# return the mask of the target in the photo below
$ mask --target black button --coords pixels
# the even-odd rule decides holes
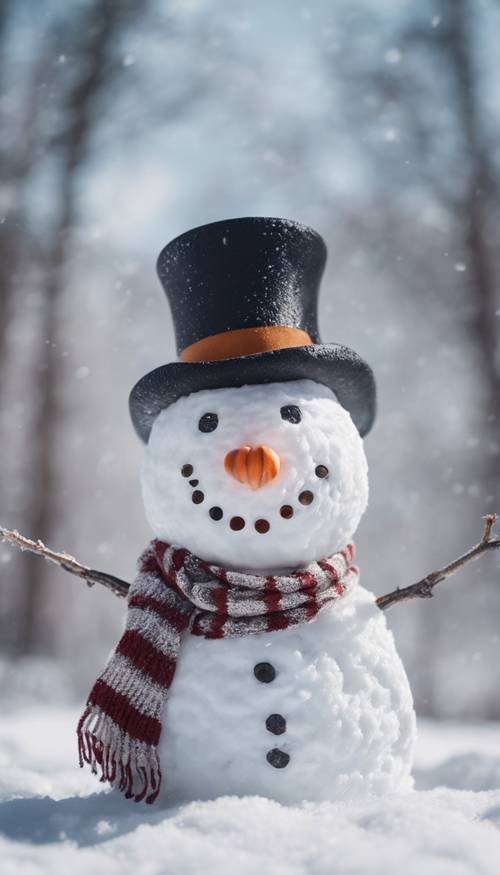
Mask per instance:
[[[286,720],[282,715],[278,714],[272,714],[267,718],[266,723],[266,727],[268,731],[276,735],[282,735],[286,730]]]
[[[287,766],[290,760],[290,756],[285,752],[277,748],[274,748],[267,753],[266,758],[270,765],[277,769],[283,768]]]
[[[265,683],[270,683],[275,679],[276,675],[276,671],[270,663],[266,662],[262,662],[255,665],[254,670],[254,674],[258,681]]]

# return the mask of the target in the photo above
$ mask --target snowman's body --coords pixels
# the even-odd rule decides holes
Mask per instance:
[[[163,778],[162,797],[168,801],[213,797],[225,794],[260,794],[285,802],[342,799],[409,789],[415,730],[413,706],[407,679],[383,616],[370,593],[359,586],[346,596],[325,606],[313,621],[276,632],[213,640],[184,634],[175,676],[164,708],[159,752]],[[207,561],[265,575],[294,570],[343,548],[352,537],[367,503],[367,469],[362,442],[348,414],[326,387],[307,380],[194,393],[163,410],[153,428],[143,471],[143,491],[147,516],[158,538],[183,546]],[[224,469],[224,458],[237,447],[270,446],[281,462],[270,483],[254,490]],[[243,519],[244,528],[232,529],[233,518]],[[255,524],[264,520],[270,526],[264,531]],[[218,426],[203,430],[215,417]],[[290,417],[290,405],[300,412]]]
[[[288,804],[312,800],[347,799],[409,789],[414,733],[414,713],[408,682],[384,618],[367,591],[359,587],[343,601],[326,607],[313,622],[277,632],[249,636],[243,639],[209,640],[188,635],[182,647],[175,679],[165,709],[159,756],[164,776],[163,798],[167,801],[213,798],[220,795],[260,794]],[[268,752],[278,765],[272,767],[267,758]],[[268,681],[258,680],[253,670],[258,666],[257,673]]]

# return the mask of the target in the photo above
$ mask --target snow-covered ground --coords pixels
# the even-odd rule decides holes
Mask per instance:
[[[0,665],[0,870],[3,875],[37,875],[41,873],[83,875],[157,875],[255,875],[402,875],[496,875],[500,870],[500,725],[421,724],[415,772],[416,791],[408,795],[355,803],[310,804],[288,807],[260,797],[227,798],[165,810],[136,805],[104,791],[88,771],[80,771],[76,765],[75,724],[81,706],[70,699],[49,667],[42,672],[26,663],[20,670]]]

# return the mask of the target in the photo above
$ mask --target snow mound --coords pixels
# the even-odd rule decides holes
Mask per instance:
[[[126,875],[140,871],[150,875],[212,873],[219,875],[326,875],[399,875],[403,869],[406,875],[464,875],[497,873],[500,854],[500,833],[487,814],[493,810],[493,798],[486,793],[462,795],[443,790],[361,803],[321,803],[289,808],[261,797],[229,798],[189,804],[176,810],[147,812],[125,805],[109,794],[57,801],[49,799],[18,800],[2,805],[1,824],[8,837],[0,841],[3,875],[17,875],[21,872],[82,875]],[[500,810],[500,793],[494,802]]]
[[[500,757],[485,756],[475,751],[451,757],[443,763],[433,769],[427,770],[417,770],[415,775],[417,786],[421,789],[428,789],[436,786],[440,786],[462,790],[478,791],[500,789]]]
[[[200,875],[402,875],[468,875],[497,875],[500,856],[500,789],[486,789],[497,785],[499,727],[495,724],[471,727],[423,723],[417,752],[417,786],[433,788],[361,801],[311,803],[289,806],[259,796],[222,798],[167,808],[136,805],[111,792],[96,793],[95,777],[76,767],[75,725],[79,708],[50,701],[34,703],[28,698],[29,703],[3,711],[0,726],[0,869],[3,875],[83,875]],[[476,786],[476,791],[437,786],[453,782],[455,786]]]

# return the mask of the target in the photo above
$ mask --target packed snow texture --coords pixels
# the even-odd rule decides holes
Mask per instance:
[[[0,726],[0,866],[2,875],[129,875],[200,875],[331,875],[419,875],[497,875],[500,856],[500,786],[499,725],[452,726],[422,723],[419,728],[415,775],[417,791],[361,801],[286,805],[261,797],[228,797],[164,809],[135,805],[95,784],[95,778],[75,766],[75,725],[81,704],[67,703],[62,684],[47,667],[29,663],[0,672],[2,715]]]
[[[276,570],[293,569],[333,553],[352,537],[366,507],[368,494],[367,467],[362,441],[349,415],[328,388],[309,380],[196,392],[175,402],[157,417],[146,449],[142,477],[143,496],[148,520],[157,537],[184,546],[204,559],[237,568]],[[254,447],[266,445],[278,454],[282,466],[276,479],[255,491],[227,474],[223,465],[227,452],[246,446]],[[203,502],[195,505],[192,500],[193,488],[180,472],[185,465],[192,465],[196,489],[204,494]],[[218,414],[218,427],[213,431],[205,434],[198,429],[199,419],[206,413]],[[302,418],[298,424],[282,419],[280,409],[294,404],[301,410]],[[245,528],[234,532],[228,524],[234,515],[245,519]],[[258,519],[264,519],[271,524],[267,534],[258,533],[253,526]],[[299,503],[299,495],[305,491],[313,492],[313,502],[307,506]],[[223,510],[223,517],[216,521],[209,516],[209,509],[214,506]],[[287,520],[280,515],[282,505],[290,505],[295,513]],[[321,478],[315,473],[317,465],[328,468],[328,476]]]
[[[160,751],[164,793],[170,802],[232,794],[259,794],[285,803],[355,798],[409,788],[414,734],[413,706],[406,676],[383,618],[367,592],[359,588],[355,594],[325,609],[313,623],[270,634],[214,641],[184,636],[174,682],[165,706]],[[332,554],[351,540],[368,500],[367,466],[362,441],[350,417],[329,389],[309,380],[197,392],[165,409],[155,422],[145,456],[142,483],[147,516],[157,537],[186,547],[204,559],[239,568],[264,570],[293,569]],[[280,471],[274,480],[255,491],[225,471],[225,454],[241,447],[269,446],[280,458]],[[259,683],[253,671],[258,663],[270,663],[277,674],[272,683]],[[284,731],[276,736],[265,725],[271,715],[287,722]],[[199,430],[200,419],[210,413],[217,427],[207,432]],[[246,527],[234,532],[228,523],[233,516],[243,517]],[[279,769],[267,762],[272,754],[290,759]],[[269,521],[271,529],[263,535],[254,528],[257,519]],[[313,501],[305,506],[298,498],[307,489]],[[290,519],[279,514],[283,504],[294,509]],[[208,511],[217,505],[223,518],[213,519]],[[193,503],[194,487],[203,501]],[[292,406],[291,420],[281,414]]]
[[[175,677],[165,707],[160,749],[164,793],[169,801],[211,798],[222,795],[262,795],[285,803],[352,799],[410,789],[415,728],[412,699],[406,676],[383,613],[374,605],[373,596],[358,585],[350,595],[325,607],[313,622],[270,633],[214,641],[187,635],[183,641]],[[258,682],[252,669],[259,663],[269,663],[277,674],[271,683]],[[286,730],[277,736],[266,729],[266,719],[273,714],[286,719]],[[275,748],[291,757],[286,767],[273,768],[265,755]]]

